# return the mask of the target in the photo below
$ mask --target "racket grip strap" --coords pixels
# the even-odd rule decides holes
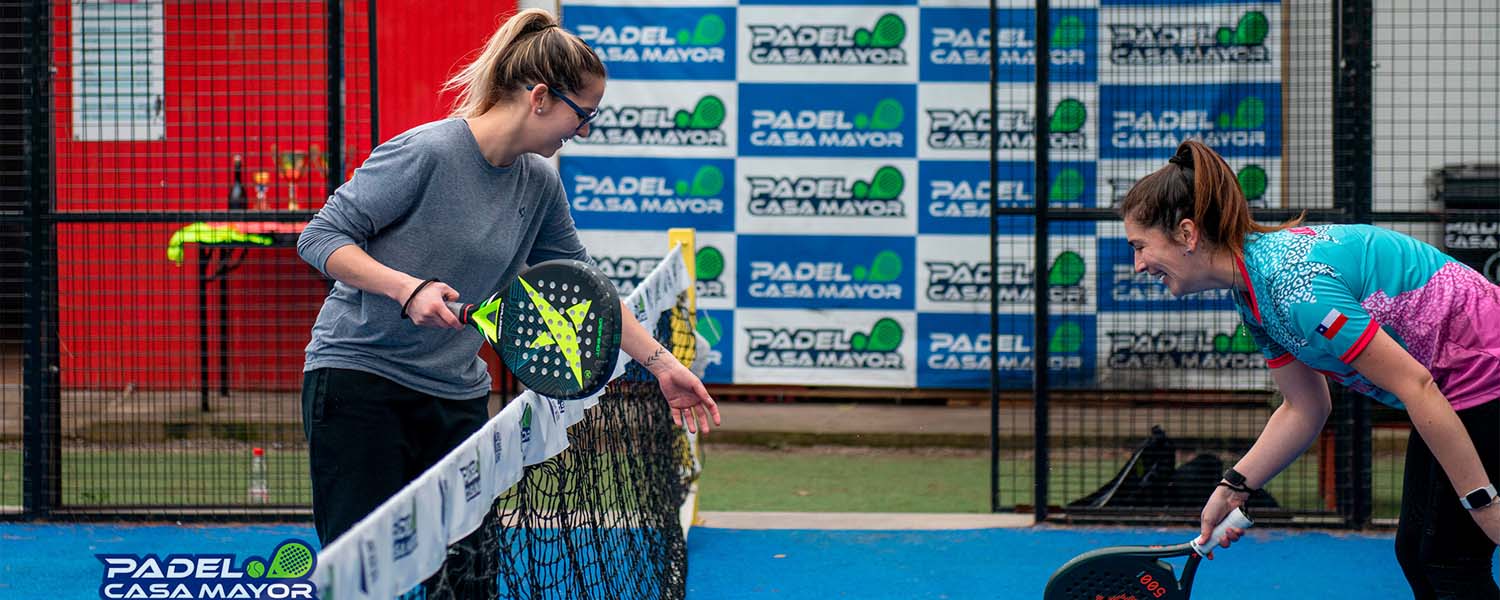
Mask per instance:
[[[1245,529],[1251,527],[1254,523],[1239,508],[1235,508],[1229,515],[1214,528],[1210,535],[1209,540],[1206,544],[1199,545],[1196,537],[1190,543],[1194,551],[1201,556],[1205,556],[1225,537],[1227,529],[1232,528]]]
[[[474,306],[473,304],[467,304],[456,302],[445,302],[447,307],[458,319],[461,324],[467,325],[471,323],[471,317]]]

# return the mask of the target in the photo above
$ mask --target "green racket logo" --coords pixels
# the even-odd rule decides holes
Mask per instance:
[[[1078,253],[1071,251],[1064,251],[1053,262],[1049,269],[1048,276],[1048,286],[1077,286],[1082,280],[1086,271],[1086,265],[1084,260]]]
[[[869,115],[862,113],[855,115],[854,124],[857,129],[883,131],[898,129],[904,120],[905,112],[904,108],[898,100],[890,98],[879,100]]]
[[[1073,202],[1077,201],[1083,196],[1086,185],[1083,174],[1076,168],[1062,168],[1054,178],[1049,189],[1050,201],[1054,203]]]
[[[1238,103],[1233,113],[1220,114],[1217,119],[1219,129],[1234,130],[1243,130],[1259,128],[1265,124],[1266,118],[1266,108],[1264,103],[1260,98],[1252,96],[1245,98]]]
[[[674,190],[678,196],[701,198],[716,196],[722,191],[725,183],[722,171],[716,167],[709,164],[698,169],[690,182],[686,180],[680,180],[675,183]]]
[[[1232,334],[1215,334],[1213,344],[1215,351],[1223,353],[1252,353],[1259,350],[1259,346],[1245,326],[1241,323]]]
[[[1087,120],[1087,108],[1081,101],[1071,98],[1067,98],[1060,101],[1054,109],[1049,122],[1049,130],[1054,133],[1071,133],[1078,132],[1085,124]]]
[[[259,557],[252,557],[245,562],[243,569],[246,575],[255,579],[303,579],[311,574],[316,561],[316,555],[306,543],[295,539],[282,542],[273,553],[269,565]]]
[[[854,197],[860,199],[889,200],[898,198],[904,188],[904,175],[896,168],[892,166],[881,166],[876,172],[870,181],[856,181],[852,190]]]
[[[681,110],[674,114],[674,123],[678,129],[692,129],[696,130],[715,129],[722,125],[726,117],[727,112],[723,100],[713,95],[701,97],[691,111]]]
[[[857,351],[874,352],[890,352],[896,350],[900,345],[904,337],[904,330],[898,322],[887,317],[880,319],[873,325],[868,333],[856,332],[850,337],[850,347]]]
[[[724,39],[727,28],[723,19],[716,14],[709,14],[701,17],[691,31],[684,29],[677,32],[676,37],[678,44],[692,46],[711,46],[719,43]]]
[[[898,46],[904,41],[907,29],[904,20],[894,14],[888,13],[879,17],[871,29],[857,29],[854,36],[854,42],[857,47],[882,48],[893,48]]]
[[[1084,334],[1082,327],[1078,323],[1071,321],[1066,321],[1057,325],[1053,330],[1048,345],[1049,353],[1066,354],[1074,354],[1080,352],[1083,344]]]
[[[708,281],[718,279],[724,271],[725,260],[721,250],[711,246],[705,246],[695,254],[696,276],[698,281]]]
[[[1086,27],[1082,19],[1075,15],[1068,15],[1062,17],[1054,28],[1051,36],[1053,47],[1061,49],[1068,49],[1080,47],[1086,39],[1087,34]]]
[[[1258,165],[1248,165],[1239,171],[1237,175],[1238,182],[1242,192],[1248,201],[1254,201],[1263,198],[1268,188],[1268,176],[1265,170]]]
[[[1263,44],[1270,30],[1270,22],[1264,13],[1260,11],[1252,11],[1245,14],[1240,18],[1235,27],[1220,27],[1216,33],[1216,39],[1219,44],[1229,46],[1251,46]]]
[[[886,250],[878,253],[874,258],[869,266],[859,265],[854,268],[853,276],[856,281],[876,283],[892,282],[899,277],[903,270],[903,262],[899,254],[893,251]]]

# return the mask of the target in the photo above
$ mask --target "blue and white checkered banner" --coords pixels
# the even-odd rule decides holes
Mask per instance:
[[[1112,208],[1138,178],[1161,166],[1180,141],[1199,137],[1226,156],[1253,207],[1279,207],[1284,146],[1281,4],[1222,0],[1068,0],[1050,10],[1050,108],[1038,115],[1034,101],[1036,16],[1030,2],[1002,0],[991,31],[988,0],[661,0],[636,2],[563,1],[562,21],[598,51],[612,76],[591,135],[566,146],[559,163],[577,225],[600,266],[627,292],[651,269],[668,227],[697,227],[700,330],[714,345],[705,381],[726,383],[979,389],[989,386],[990,348],[999,350],[1002,385],[1028,387],[1034,344],[1047,343],[1055,380],[1082,386],[1261,387],[1265,378],[1223,377],[1228,370],[1259,369],[1236,330],[1187,331],[1166,321],[1171,314],[1201,315],[1204,323],[1235,323],[1231,302],[1223,293],[1173,299],[1157,281],[1136,272],[1118,223],[1053,223],[1051,254],[1038,264],[1031,255],[1033,228],[1030,216],[998,216],[998,264],[990,265],[988,213],[992,191],[1004,208],[1030,208],[1038,194],[1033,162],[1038,142],[1050,147],[1049,199],[1055,208]],[[1032,340],[1035,269],[1042,268],[1053,313],[1049,340]],[[998,283],[1000,336],[991,340],[988,317],[991,281]],[[996,46],[998,111],[989,110],[991,43]],[[991,126],[998,131],[999,162],[993,182],[989,161]],[[1034,135],[1038,118],[1048,120],[1047,140]]]

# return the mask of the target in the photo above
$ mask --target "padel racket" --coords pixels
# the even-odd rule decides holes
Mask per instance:
[[[1170,546],[1120,546],[1099,549],[1082,554],[1065,563],[1049,580],[1044,593],[1044,600],[1189,600],[1193,580],[1199,563],[1222,538],[1229,527],[1248,528],[1254,523],[1241,511],[1237,508],[1211,532],[1209,543],[1202,546],[1196,545],[1196,537],[1187,543]],[[1180,579],[1174,572],[1173,566],[1162,559],[1188,556]]]
[[[447,303],[448,308],[465,324],[476,328],[491,345],[506,366],[523,385],[541,395],[558,399],[577,399],[593,395],[606,385],[618,359],[621,336],[621,305],[615,285],[595,267],[576,260],[553,260],[534,265],[521,273],[517,279],[481,304]]]

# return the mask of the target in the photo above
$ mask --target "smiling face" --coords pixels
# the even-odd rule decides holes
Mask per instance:
[[[567,141],[575,136],[587,136],[590,129],[589,124],[583,124],[584,117],[564,100],[553,93],[538,87],[530,95],[534,129],[538,134],[533,152],[549,157],[556,153]],[[576,91],[555,90],[570,100],[585,114],[592,114],[599,106],[605,90],[605,79],[593,78]],[[543,112],[537,113],[538,107]]]
[[[1127,240],[1133,249],[1134,272],[1146,272],[1165,285],[1173,296],[1178,297],[1211,288],[1202,275],[1208,270],[1206,253],[1196,253],[1197,238],[1191,220],[1183,220],[1175,237],[1158,227],[1143,225],[1127,217],[1124,222]]]

